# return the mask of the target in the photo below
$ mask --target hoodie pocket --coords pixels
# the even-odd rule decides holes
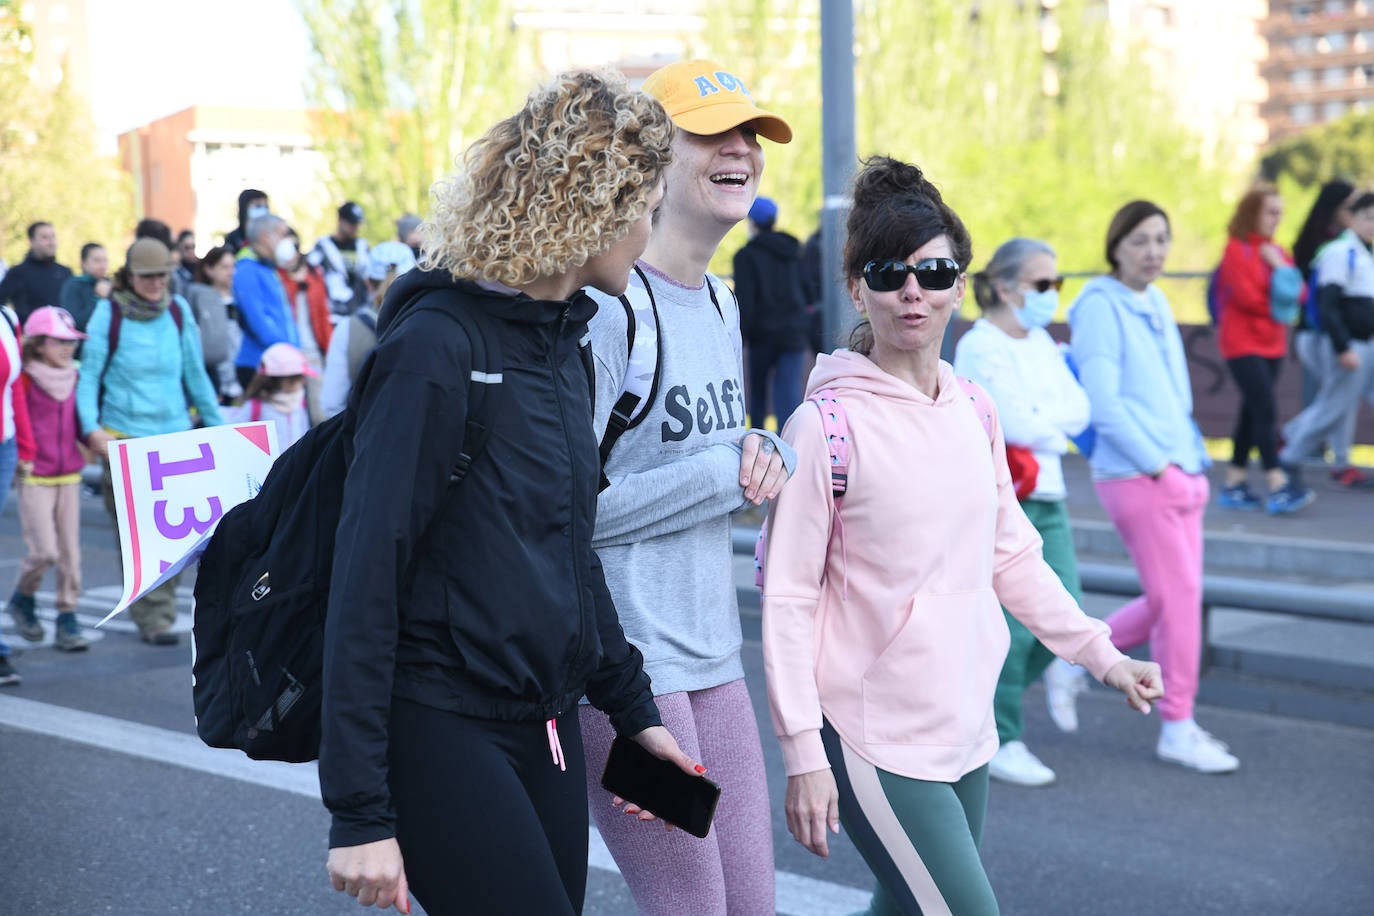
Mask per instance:
[[[864,740],[871,744],[896,745],[966,746],[977,740],[991,714],[995,685],[1009,645],[1009,633],[994,592],[990,588],[947,594],[918,594],[912,601],[905,625],[863,675],[862,686]]]

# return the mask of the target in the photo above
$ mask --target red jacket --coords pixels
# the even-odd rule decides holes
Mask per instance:
[[[333,327],[331,320],[332,309],[323,277],[316,268],[309,267],[305,281],[311,327],[318,345],[322,354],[327,352],[329,345]],[[278,269],[278,273],[286,292],[293,316],[295,311],[299,285],[286,271]]]
[[[1220,303],[1217,339],[1222,358],[1233,359],[1245,356],[1259,356],[1270,359],[1282,358],[1287,350],[1288,326],[1273,319],[1270,309],[1270,281],[1272,269],[1260,255],[1259,248],[1273,240],[1253,235],[1243,241],[1233,238],[1228,240],[1217,274],[1217,286]],[[1280,247],[1285,263],[1294,264],[1291,255]]]
[[[12,329],[6,316],[0,316],[0,322],[4,322],[3,334],[12,334],[14,341],[14,352],[18,358],[12,365],[8,349],[0,345],[0,385],[9,389],[7,398],[0,395],[0,410],[9,409],[10,417],[0,417],[0,441],[4,440],[3,430],[12,424],[21,462],[33,454],[35,446],[30,424],[27,401],[19,384],[23,377],[20,368],[22,333],[19,329]],[[8,487],[10,482],[0,480],[0,486]],[[6,418],[12,422],[6,423]]]

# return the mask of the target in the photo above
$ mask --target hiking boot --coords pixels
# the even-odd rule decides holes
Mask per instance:
[[[1076,699],[1078,694],[1088,689],[1085,673],[1081,667],[1070,664],[1056,658],[1045,670],[1043,677],[1045,686],[1047,707],[1052,721],[1062,732],[1071,733],[1078,731],[1078,718],[1076,708]]]
[[[8,656],[0,656],[0,686],[11,686],[20,684],[22,679],[10,664]]]
[[[7,609],[16,626],[20,636],[30,642],[40,642],[44,637],[44,628],[37,618],[36,613],[36,601],[34,595],[24,595],[16,591],[11,597],[7,605]]]
[[[1215,774],[1232,772],[1239,768],[1238,758],[1231,754],[1226,744],[1204,730],[1193,721],[1183,723],[1166,723],[1175,727],[1163,729],[1155,752],[1162,761],[1176,764],[1206,774]]]
[[[1374,481],[1358,468],[1352,466],[1331,471],[1331,480],[1337,485],[1349,489],[1369,489],[1374,488]]]
[[[1262,501],[1250,489],[1247,483],[1241,483],[1220,489],[1217,500],[1218,507],[1224,508],[1251,511],[1261,509]]]
[[[989,776],[1001,781],[1026,787],[1041,787],[1051,785],[1055,780],[1055,773],[1034,755],[1023,742],[1016,740],[1002,745],[989,763]]]
[[[1315,499],[1315,493],[1310,489],[1296,485],[1290,481],[1286,486],[1269,494],[1265,510],[1271,515],[1294,513],[1312,503]]]
[[[144,631],[140,633],[141,639],[146,643],[157,646],[175,646],[179,644],[179,635],[167,629],[162,629],[154,631]]]
[[[54,643],[56,649],[70,652],[83,651],[89,648],[89,641],[82,635],[80,626],[74,612],[64,612],[58,614]]]

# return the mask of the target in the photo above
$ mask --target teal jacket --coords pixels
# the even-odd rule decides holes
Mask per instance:
[[[1095,479],[1113,479],[1151,473],[1171,463],[1190,473],[1199,473],[1211,464],[1192,414],[1192,390],[1181,336],[1167,300],[1153,284],[1140,295],[1108,275],[1090,279],[1070,308],[1071,350],[1091,406],[1091,416],[1097,439],[1090,460]]]
[[[222,425],[215,390],[205,370],[199,335],[192,308],[179,296],[173,297],[182,312],[183,324],[181,334],[169,309],[150,321],[126,318],[121,322],[120,337],[113,361],[109,363],[109,332],[112,303],[107,299],[99,300],[87,326],[88,339],[84,342],[77,391],[77,407],[83,437],[102,427],[133,438],[188,430],[192,427],[187,400],[197,408],[205,425]],[[100,394],[102,371],[104,375],[104,396],[102,404]]]

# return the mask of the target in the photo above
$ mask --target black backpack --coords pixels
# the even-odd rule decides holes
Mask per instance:
[[[320,745],[324,630],[341,497],[347,471],[346,448],[354,432],[356,402],[371,373],[375,355],[367,357],[345,411],[313,428],[275,461],[257,496],[231,509],[222,517],[201,558],[195,584],[193,698],[198,736],[209,746],[241,749],[251,758],[299,762],[317,759]],[[463,446],[451,473],[450,488],[461,483],[473,460],[482,452],[499,400],[502,360],[497,321],[475,308],[432,306],[418,300],[437,291],[424,290],[409,302],[397,325],[420,310],[439,311],[461,324],[471,343],[473,368]]]

